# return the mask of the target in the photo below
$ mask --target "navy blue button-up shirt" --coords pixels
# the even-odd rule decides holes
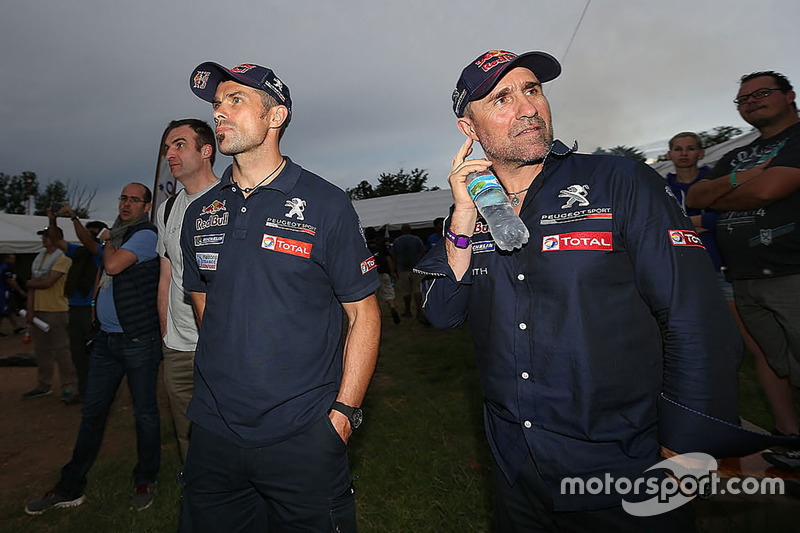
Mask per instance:
[[[519,214],[531,233],[528,244],[511,253],[496,250],[485,222],[479,217],[473,241],[471,267],[459,282],[447,263],[444,241],[437,244],[415,269],[427,275],[425,307],[428,319],[437,327],[449,329],[469,318],[483,394],[486,430],[491,450],[507,479],[512,483],[529,453],[551,491],[556,510],[573,510],[620,506],[619,494],[572,496],[560,494],[560,483],[564,477],[603,478],[605,473],[635,479],[659,460],[657,401],[661,392],[698,411],[738,423],[736,404],[736,370],[741,354],[740,339],[725,305],[707,252],[661,177],[645,165],[621,158],[575,154],[557,140],[527,194]]]
[[[189,291],[206,293],[206,305],[196,350],[194,394],[187,414],[193,422],[244,447],[267,446],[303,431],[327,413],[338,392],[342,376],[342,302],[356,302],[372,294],[379,285],[375,262],[368,250],[350,199],[342,190],[286,159],[286,167],[270,184],[257,189],[246,199],[231,178],[231,167],[226,170],[219,184],[192,203],[185,213],[181,241],[184,263],[184,288]]]

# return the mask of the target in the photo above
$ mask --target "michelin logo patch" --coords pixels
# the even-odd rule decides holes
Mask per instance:
[[[216,271],[217,267],[218,257],[218,253],[196,253],[196,261],[199,269],[201,270]]]
[[[495,243],[492,241],[482,241],[478,242],[472,242],[472,254],[480,253],[484,253],[493,252],[495,249]]]
[[[263,234],[261,248],[272,251],[306,258],[310,258],[311,251],[313,246],[311,243],[284,238],[267,234]]]
[[[705,248],[701,240],[695,231],[687,230],[669,230],[668,232],[670,240],[673,246],[684,246]]]
[[[611,232],[574,232],[569,233],[545,236],[542,239],[542,252],[582,250],[590,250],[613,251]]]
[[[223,244],[224,240],[225,234],[210,234],[206,235],[194,235],[194,246],[198,247],[201,246],[215,245],[219,245]]]

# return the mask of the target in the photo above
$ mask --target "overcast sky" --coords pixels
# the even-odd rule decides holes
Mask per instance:
[[[271,67],[291,89],[294,116],[282,143],[282,151],[303,166],[345,189],[365,179],[374,183],[379,173],[419,167],[429,170],[429,185],[445,187],[451,160],[464,139],[456,127],[450,97],[462,67],[488,49],[545,50],[563,61],[563,74],[545,87],[551,104],[556,136],[568,142],[577,139],[582,151],[619,145],[649,145],[682,130],[707,130],[720,125],[746,127],[732,104],[741,74],[766,69],[781,71],[800,87],[799,30],[800,4],[797,0],[659,1],[635,0],[592,0],[566,58],[565,52],[587,2],[583,0],[474,1],[470,0],[337,1],[143,0],[122,3],[103,0],[30,0],[5,3],[0,20],[0,118],[0,172],[12,175],[34,170],[43,184],[58,178],[98,188],[91,215],[111,222],[116,213],[116,196],[129,181],[153,182],[160,135],[169,119],[191,117],[211,120],[211,107],[189,91],[189,76],[196,65],[209,59],[230,67],[246,61]],[[229,162],[223,157],[216,167],[219,175]]]

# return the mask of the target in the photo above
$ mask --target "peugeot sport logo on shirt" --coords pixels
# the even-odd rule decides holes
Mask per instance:
[[[572,207],[577,202],[579,207],[584,207],[590,205],[590,202],[586,198],[588,194],[589,186],[585,185],[574,184],[558,192],[558,198],[567,198],[567,202],[560,207],[563,209],[567,209]]]
[[[296,197],[285,202],[285,206],[291,209],[284,216],[287,218],[291,218],[294,216],[296,216],[298,220],[304,220],[304,215],[303,213],[306,206],[306,201]]]
[[[571,233],[560,234],[545,236],[542,239],[542,252],[582,250],[590,250],[613,251],[611,232],[573,232]]]

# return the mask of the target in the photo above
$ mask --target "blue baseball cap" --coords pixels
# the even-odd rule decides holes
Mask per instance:
[[[213,62],[204,62],[194,69],[189,81],[191,90],[200,98],[208,102],[213,102],[214,96],[219,83],[230,80],[268,93],[280,104],[286,106],[289,112],[286,121],[287,125],[291,118],[291,100],[289,88],[269,68],[249,63],[244,63],[230,69]]]
[[[453,104],[453,109],[457,117],[462,117],[467,104],[472,101],[481,99],[490,92],[505,72],[515,67],[525,67],[532,71],[541,83],[551,81],[561,74],[561,65],[554,57],[544,52],[534,51],[519,55],[512,52],[501,50],[491,50],[481,55],[463,69],[452,96]]]

